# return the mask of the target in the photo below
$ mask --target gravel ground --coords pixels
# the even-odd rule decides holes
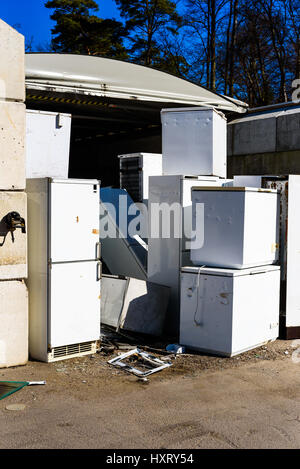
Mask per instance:
[[[104,448],[108,449],[143,448],[178,448],[300,448],[300,382],[299,365],[291,359],[294,352],[293,342],[279,340],[233,358],[223,358],[198,354],[186,354],[173,357],[162,352],[157,356],[172,361],[172,366],[150,376],[148,383],[143,383],[134,376],[111,366],[106,361],[120,353],[124,353],[124,349],[111,351],[105,349],[94,355],[47,364],[31,361],[25,366],[0,370],[0,380],[46,380],[46,386],[27,387],[0,401],[0,448]],[[151,344],[155,349],[160,344]]]

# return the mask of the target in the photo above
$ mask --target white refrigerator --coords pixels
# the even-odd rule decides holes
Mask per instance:
[[[28,255],[29,319],[29,350],[32,358],[48,362],[95,352],[100,335],[100,286],[101,272],[99,232],[99,180],[66,180],[43,178],[42,179],[27,179],[28,211]]]

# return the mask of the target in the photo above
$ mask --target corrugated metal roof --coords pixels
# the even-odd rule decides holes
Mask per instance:
[[[219,109],[236,112],[245,112],[247,105],[239,101],[219,95],[187,81],[166,73],[150,68],[130,63],[106,58],[71,54],[35,53],[30,53],[25,56],[26,72],[26,85],[28,89],[47,90],[58,92],[73,92],[95,96],[167,103],[178,103],[186,105],[213,106]]]

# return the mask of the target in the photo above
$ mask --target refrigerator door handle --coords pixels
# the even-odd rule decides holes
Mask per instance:
[[[97,265],[97,276],[96,278],[97,282],[101,280],[102,276],[102,262],[98,262]]]
[[[102,243],[98,242],[96,244],[96,259],[99,260],[101,259],[101,244]]]

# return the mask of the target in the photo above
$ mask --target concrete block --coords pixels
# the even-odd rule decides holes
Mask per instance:
[[[25,68],[24,63],[25,59],[24,36],[19,33],[14,29],[0,19],[0,58],[1,56],[0,65],[0,98],[21,101],[25,101]]]
[[[300,149],[300,112],[295,112],[293,113],[289,112],[277,118],[277,151],[291,151]]]
[[[23,278],[27,278],[27,234],[22,233],[18,227],[13,233],[13,238],[8,228],[5,218],[10,212],[18,212],[22,218],[24,218],[26,224],[27,218],[27,195],[23,192],[11,192],[0,191],[0,280],[5,280]]]
[[[4,102],[0,100],[0,190],[24,190],[26,185],[25,172],[26,167],[25,160],[25,129],[26,109],[23,103]]]
[[[245,155],[250,154],[272,152],[276,151],[276,116],[269,117],[263,116],[263,117],[247,119],[241,120],[236,123],[232,123],[234,135],[233,155]]]
[[[28,360],[28,292],[24,281],[1,281],[0,284],[0,335],[0,368],[22,365],[26,364]]]

